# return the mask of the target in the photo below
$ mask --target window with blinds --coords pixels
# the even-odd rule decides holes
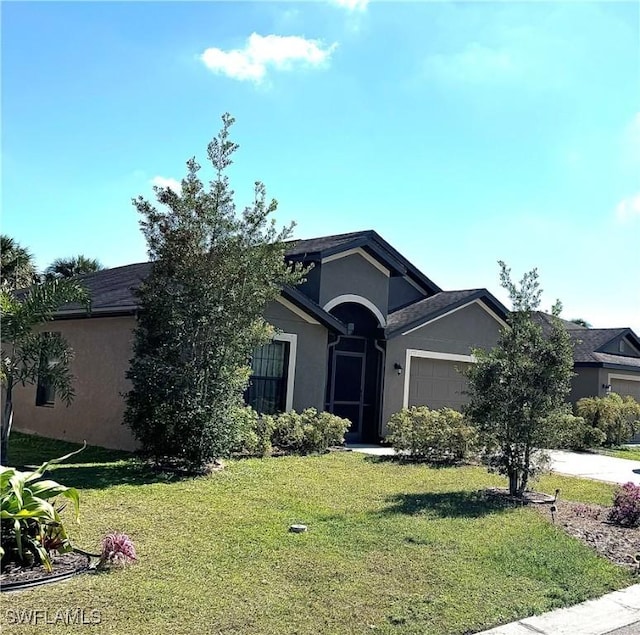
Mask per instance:
[[[252,371],[249,386],[245,394],[245,402],[260,414],[272,414],[285,411],[287,380],[287,372],[289,363],[290,345],[288,341],[273,341],[256,349],[253,354],[251,363]]]

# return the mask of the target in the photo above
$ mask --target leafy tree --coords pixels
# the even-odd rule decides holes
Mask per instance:
[[[64,258],[59,258],[53,261],[45,270],[45,276],[49,278],[69,278],[76,275],[98,271],[103,269],[102,264],[96,259],[89,258],[83,255],[79,255],[74,257]]]
[[[582,318],[574,318],[570,320],[571,322],[580,326],[581,326],[589,328],[591,327],[591,324]]]
[[[125,419],[144,451],[158,460],[165,456],[192,467],[201,467],[214,458],[228,454],[236,440],[237,414],[250,373],[248,360],[255,347],[267,341],[274,331],[262,317],[266,304],[276,298],[284,284],[297,284],[302,278],[302,268],[285,263],[285,240],[290,236],[292,227],[278,230],[270,216],[278,206],[275,200],[267,204],[265,186],[259,182],[255,183],[253,203],[238,215],[226,171],[238,146],[229,139],[229,130],[235,119],[225,113],[221,132],[208,144],[208,157],[216,173],[206,189],[198,175],[201,167],[193,157],[187,163],[187,171],[179,193],[167,187],[154,187],[159,209],[140,196],[132,201],[142,217],[141,224],[153,265],[150,274],[138,291],[141,310],[134,338],[134,355],[127,375],[133,387],[127,395]]]
[[[33,260],[33,256],[26,248],[22,247],[13,239],[3,233],[0,237],[0,282],[4,287],[12,289],[24,288],[30,285],[34,282],[36,275],[36,269]]]
[[[564,400],[569,391],[573,368],[572,345],[569,335],[558,319],[552,320],[552,326],[545,333],[532,314],[539,307],[541,292],[536,268],[525,274],[518,286],[511,281],[510,269],[500,260],[501,284],[508,292],[513,305],[508,321],[508,326],[502,330],[497,346],[488,352],[476,350],[477,363],[470,365],[468,372],[470,400],[465,413],[476,425],[482,442],[488,450],[490,466],[508,477],[510,494],[521,497],[536,467],[534,456],[536,450],[544,447],[553,434],[553,424],[562,418],[552,416],[563,411]],[[552,308],[552,314],[557,318],[561,308],[559,302]]]
[[[1,427],[0,462],[6,466],[9,439],[13,418],[13,390],[16,385],[36,384],[39,380],[52,386],[63,401],[68,405],[74,397],[72,374],[69,369],[73,353],[65,339],[58,333],[42,331],[41,327],[52,319],[59,307],[70,302],[87,302],[87,294],[77,283],[67,280],[51,280],[32,286],[19,298],[7,288],[0,288],[0,317],[2,321],[2,332],[0,378],[2,382],[4,404]]]
[[[609,445],[620,445],[626,442],[640,430],[640,404],[630,396],[621,396],[616,393],[611,393],[603,397],[588,397],[580,399],[576,405],[577,414],[585,420],[588,425],[604,433],[604,444]]]

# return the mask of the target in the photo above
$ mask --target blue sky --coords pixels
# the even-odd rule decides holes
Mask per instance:
[[[232,135],[241,146],[230,174],[241,207],[247,203],[254,180],[262,180],[279,203],[278,222],[297,221],[295,236],[301,238],[373,228],[444,289],[486,287],[506,302],[498,283],[498,258],[507,261],[516,277],[537,266],[544,290],[543,309],[560,297],[566,318],[581,317],[598,327],[631,326],[640,335],[640,13],[638,3],[526,2],[336,2],[213,2],[67,3],[4,2],[2,13],[2,230],[33,251],[41,268],[57,257],[82,253],[112,267],[146,259],[146,250],[131,197],[153,195],[152,184],[182,179],[185,160],[194,155],[206,166],[206,145],[220,128],[220,115],[228,110],[237,119]]]

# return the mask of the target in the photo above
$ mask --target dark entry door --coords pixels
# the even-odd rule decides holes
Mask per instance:
[[[363,410],[365,405],[363,401],[364,393],[365,369],[366,353],[334,350],[333,358],[329,410],[340,417],[348,418],[352,423],[347,434],[347,441],[359,440],[362,434]]]

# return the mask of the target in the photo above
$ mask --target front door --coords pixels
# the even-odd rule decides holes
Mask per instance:
[[[329,410],[338,416],[346,418],[352,422],[346,437],[346,441],[359,441],[362,436],[363,412],[365,405],[363,401],[364,391],[366,352],[347,352],[334,349],[333,354],[332,375],[330,383]]]

